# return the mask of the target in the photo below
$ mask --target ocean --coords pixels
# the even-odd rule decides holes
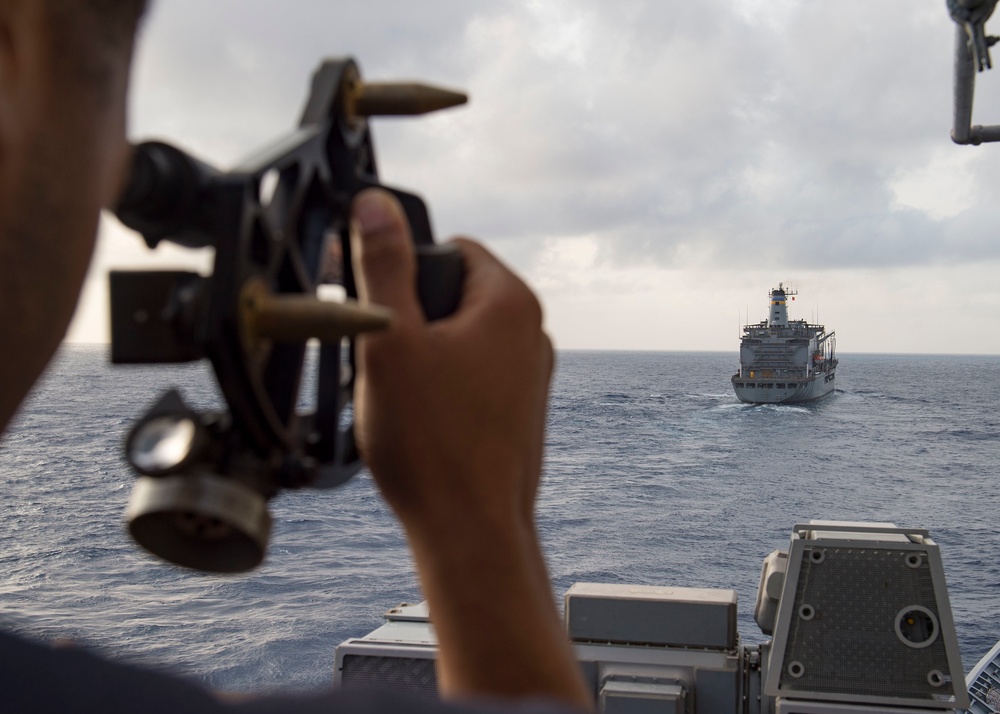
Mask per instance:
[[[560,352],[550,405],[545,476],[538,503],[538,521],[558,598],[575,581],[736,589],[739,599],[739,628],[744,642],[764,641],[751,617],[762,559],[772,550],[787,547],[792,526],[815,518],[886,522],[928,529],[942,551],[965,669],[969,669],[1000,637],[1000,529],[997,492],[1000,446],[1000,356],[841,355],[836,394],[815,404],[789,406],[748,406],[737,401],[727,380],[737,366],[736,353]],[[111,367],[104,346],[65,346],[0,444],[5,516],[0,522],[0,626],[45,641],[68,639],[115,657],[169,669],[218,689],[251,692],[321,688],[330,682],[336,644],[376,628],[388,607],[421,599],[402,533],[365,472],[337,490],[286,492],[271,505],[275,526],[266,563],[253,574],[221,577],[195,573],[160,563],[134,547],[123,530],[123,512],[133,477],[120,456],[127,425],[166,388],[177,385],[192,405],[217,405],[215,383],[205,365]]]

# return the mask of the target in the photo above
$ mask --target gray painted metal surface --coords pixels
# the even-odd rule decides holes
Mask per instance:
[[[948,10],[956,24],[954,70],[954,121],[951,136],[954,143],[978,145],[982,143],[1000,141],[1000,125],[972,125],[972,117],[976,74],[992,67],[989,48],[996,39],[986,35],[985,24],[994,11],[998,0],[948,0]]]
[[[565,594],[565,619],[570,639],[576,642],[608,642],[660,646],[676,646],[732,650],[738,645],[736,591],[698,588],[586,583],[576,583]]]
[[[878,707],[908,707],[943,710],[967,707],[969,702],[939,547],[925,530],[896,528],[888,525],[819,521],[794,526],[774,630],[768,675],[764,683],[765,694],[776,699],[836,703],[865,707],[864,711],[879,711]],[[818,709],[783,709],[778,710],[820,714]]]
[[[970,672],[966,681],[971,701],[967,710],[968,714],[994,714],[1000,711],[1000,642],[998,642],[979,662]]]
[[[950,714],[969,705],[939,549],[926,530],[899,528],[889,523],[813,521],[795,526],[781,568],[765,566],[757,599],[774,598],[777,607],[771,623],[772,640],[758,645],[742,645],[735,625],[737,598],[733,590],[645,585],[577,583],[566,593],[565,623],[585,684],[603,714],[675,713],[680,714]],[[437,643],[425,604],[400,606],[385,613],[386,624],[364,637],[347,640],[336,649],[335,684],[372,686],[420,697],[437,697],[436,668]],[[983,672],[970,713],[989,714],[996,686],[998,646],[978,667]]]

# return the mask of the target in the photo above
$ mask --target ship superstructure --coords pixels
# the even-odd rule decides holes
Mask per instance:
[[[740,348],[740,369],[731,379],[736,395],[741,401],[755,404],[804,402],[817,399],[834,392],[837,361],[835,355],[836,340],[834,331],[827,333],[824,326],[801,320],[788,320],[787,302],[797,296],[797,291],[784,288],[783,283],[779,283],[779,287],[771,290],[769,296],[768,318],[758,323],[744,325]]]

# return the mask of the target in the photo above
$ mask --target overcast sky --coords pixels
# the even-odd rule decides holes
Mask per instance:
[[[231,165],[295,126],[312,72],[323,57],[351,54],[369,79],[418,79],[469,92],[469,106],[421,118],[375,120],[373,129],[382,180],[414,190],[427,200],[439,235],[465,234],[481,238],[543,296],[549,330],[559,348],[706,350],[737,351],[739,322],[765,319],[767,291],[781,281],[800,290],[790,316],[822,321],[837,333],[840,352],[1000,353],[1000,146],[962,147],[950,143],[954,28],[942,0],[490,0],[330,2],[326,0],[156,0],[142,34],[133,80],[131,134],[172,140],[221,168]],[[103,224],[98,252],[70,340],[106,341],[107,268],[141,265],[210,267],[209,257],[177,249],[152,252],[110,218]],[[1000,124],[1000,69],[979,76],[975,123]]]

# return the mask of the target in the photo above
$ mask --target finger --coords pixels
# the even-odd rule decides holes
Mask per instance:
[[[424,321],[416,290],[416,262],[409,226],[402,208],[396,198],[382,189],[366,189],[355,197],[352,209],[352,226],[351,237],[352,259],[359,296],[362,300],[392,308],[399,323],[416,324]]]
[[[529,365],[524,372],[535,376],[536,382],[522,385],[538,399],[530,411],[533,422],[531,433],[539,435],[524,454],[525,472],[536,475],[524,483],[519,504],[526,519],[532,521],[544,446],[544,435],[549,385],[554,365],[554,350],[551,342],[542,329],[542,311],[540,303],[530,288],[487,249],[476,242],[460,238],[455,241],[462,253],[466,275],[460,310],[449,323],[442,322],[431,325],[431,329],[450,329],[454,326],[488,329],[498,321],[509,330],[512,324],[517,324],[517,335],[507,335],[516,340],[521,358]]]
[[[555,367],[555,352],[551,340],[543,333],[539,347],[543,367],[537,374],[537,378],[541,381],[536,385],[532,385],[537,396],[537,401],[532,412],[535,416],[534,433],[540,435],[530,451],[526,456],[528,458],[527,467],[531,469],[530,473],[538,473],[539,477],[529,481],[523,497],[522,506],[526,517],[533,523],[535,505],[544,455],[549,387]]]
[[[537,298],[528,286],[485,247],[474,241],[459,238],[454,240],[462,252],[465,271],[465,277],[459,313],[456,318],[479,319],[476,315],[482,310],[519,315],[526,326],[540,326],[542,321],[542,310]]]

